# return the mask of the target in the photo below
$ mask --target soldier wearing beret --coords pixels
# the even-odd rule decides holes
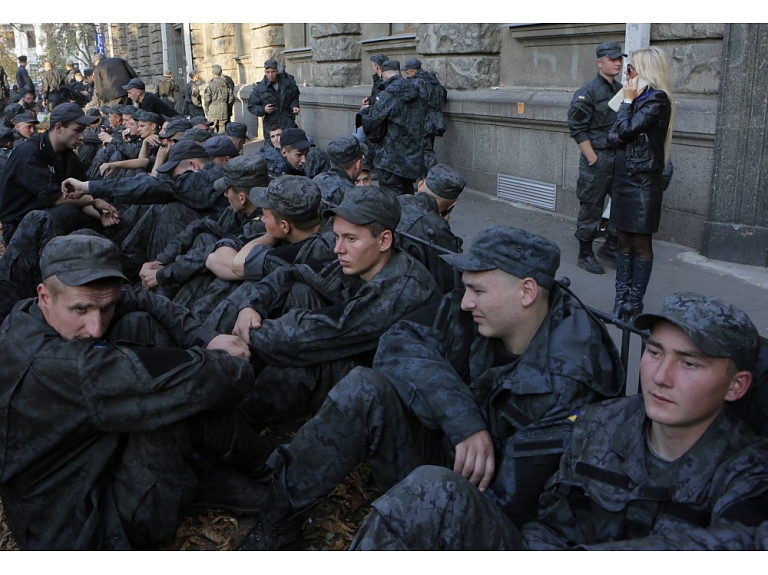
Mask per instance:
[[[38,297],[19,302],[2,324],[0,340],[6,354],[1,366],[0,433],[0,494],[14,537],[22,549],[128,549],[156,544],[174,535],[183,514],[211,506],[252,513],[261,493],[254,481],[264,473],[265,442],[247,427],[235,406],[254,379],[247,347],[232,336],[220,335],[202,326],[186,310],[140,289],[124,288],[118,248],[108,240],[92,235],[73,235],[51,239],[39,258],[42,281],[37,288]]]
[[[466,291],[457,290],[396,323],[381,339],[372,369],[355,369],[332,389],[319,413],[303,427],[288,446],[280,446],[269,459],[273,478],[258,524],[245,539],[245,548],[270,549],[294,546],[301,537],[302,513],[328,493],[360,462],[368,461],[381,492],[387,491],[419,465],[432,464],[451,468],[496,506],[520,521],[534,516],[539,495],[569,442],[574,416],[589,403],[623,393],[624,375],[617,351],[602,322],[591,316],[577,298],[554,281],[561,255],[555,242],[520,229],[497,226],[478,232],[468,253],[442,257],[462,271]]]
[[[718,299],[682,291],[667,298],[658,314],[641,315],[633,322],[636,328],[652,330],[640,363],[642,393],[589,406],[577,416],[571,443],[539,502],[539,516],[519,529],[506,513],[462,478],[433,467],[422,467],[375,504],[375,510],[360,530],[353,546],[360,549],[440,549],[747,550],[755,548],[756,530],[764,522],[768,499],[768,442],[754,434],[726,405],[742,398],[749,388],[760,343],[757,330],[744,312]]]
[[[362,170],[364,157],[367,153],[367,146],[363,144],[352,134],[341,136],[330,142],[327,151],[333,165],[328,171],[317,175],[313,179],[321,191],[324,207],[337,206],[342,203],[345,191],[355,187],[355,181]]]
[[[412,195],[415,181],[425,173],[423,153],[423,130],[426,108],[419,95],[419,90],[416,84],[409,82],[400,76],[400,65],[398,61],[390,60],[382,64],[382,75],[384,88],[372,103],[368,112],[362,118],[362,125],[367,137],[377,143],[374,162],[378,175],[379,185],[382,189],[387,188],[398,194],[408,193]]]
[[[604,268],[595,258],[592,248],[592,242],[599,234],[599,226],[606,196],[610,194],[613,183],[615,149],[608,144],[607,136],[616,118],[616,113],[607,104],[621,88],[621,84],[614,79],[621,73],[624,54],[618,43],[604,42],[596,47],[598,73],[595,79],[575,92],[568,114],[568,124],[571,136],[580,148],[579,173],[576,190],[580,205],[575,236],[579,242],[578,266],[589,273],[604,274]],[[609,229],[606,234],[606,243],[597,254],[615,262],[618,242],[616,229]]]
[[[295,120],[300,111],[300,105],[299,101],[300,91],[293,77],[285,73],[279,74],[277,60],[269,59],[264,62],[264,76],[262,80],[253,86],[247,105],[248,111],[254,115],[263,118],[262,127],[262,133],[265,140],[268,136],[267,127],[276,124],[291,128],[297,127]]]

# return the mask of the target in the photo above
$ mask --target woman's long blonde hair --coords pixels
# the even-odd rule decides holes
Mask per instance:
[[[638,75],[645,79],[653,89],[664,91],[668,96],[671,108],[669,123],[664,145],[664,157],[665,167],[669,159],[675,114],[675,107],[674,96],[671,90],[672,80],[670,69],[666,55],[660,48],[654,46],[633,50],[631,57]]]

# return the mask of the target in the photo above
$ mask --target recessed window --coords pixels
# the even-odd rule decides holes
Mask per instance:
[[[411,34],[415,33],[418,26],[418,24],[414,23],[408,24],[390,24],[390,35],[403,34]]]

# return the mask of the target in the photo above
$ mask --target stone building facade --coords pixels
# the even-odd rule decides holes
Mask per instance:
[[[569,137],[565,118],[574,90],[596,75],[594,46],[603,41],[618,41],[629,50],[649,43],[664,48],[672,63],[677,114],[671,157],[676,171],[665,197],[659,238],[702,249],[703,254],[716,259],[768,266],[768,195],[762,192],[768,173],[768,152],[763,145],[768,111],[764,52],[768,41],[767,24],[346,24],[112,24],[114,52],[132,62],[146,81],[162,73],[163,66],[172,60],[182,77],[194,66],[209,80],[211,66],[218,63],[237,83],[238,102],[234,114],[257,134],[257,119],[244,109],[253,84],[263,77],[263,61],[273,57],[294,76],[301,89],[300,124],[322,147],[339,134],[351,132],[362,98],[370,93],[371,74],[370,55],[382,53],[401,62],[417,56],[425,68],[435,72],[449,91],[445,112],[448,125],[446,136],[435,142],[438,159],[460,170],[471,188],[574,217],[579,209],[575,195],[579,150]]]

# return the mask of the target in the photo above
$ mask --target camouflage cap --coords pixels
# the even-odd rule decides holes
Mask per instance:
[[[738,308],[715,297],[702,295],[691,292],[678,292],[667,297],[658,314],[641,314],[634,320],[634,326],[640,329],[650,329],[659,320],[666,320],[679,327],[703,353],[713,357],[730,357],[740,370],[751,370],[756,361],[760,346],[759,333],[747,314]]]
[[[234,158],[240,155],[240,154],[233,142],[226,135],[218,135],[206,140],[203,144],[203,146],[208,153],[210,157],[227,157]]]
[[[290,146],[297,149],[305,149],[310,147],[310,143],[303,129],[291,128],[290,129],[286,129],[282,132],[280,140],[281,147]]]
[[[56,106],[50,114],[50,126],[53,127],[58,123],[74,122],[85,125],[92,124],[100,121],[100,118],[88,116],[84,114],[81,107],[74,103],[63,103]]]
[[[407,60],[401,70],[406,70],[413,69],[420,70],[422,65],[421,61],[416,58],[412,58]]]
[[[140,111],[136,106],[130,105],[125,105],[122,109],[122,115],[126,115],[130,116],[136,120],[138,116]]]
[[[274,179],[267,188],[258,188],[251,193],[251,201],[258,207],[272,209],[289,221],[294,222],[310,221],[319,217],[321,193],[317,185],[308,177],[285,175]]]
[[[363,145],[353,134],[347,134],[339,137],[331,141],[327,148],[327,152],[331,160],[334,165],[344,165],[359,159],[367,153],[367,146]]]
[[[425,179],[425,184],[430,191],[439,196],[446,199],[453,200],[457,199],[465,187],[465,182],[457,172],[449,166],[444,164],[437,164],[430,169]]]
[[[193,127],[185,131],[183,138],[185,140],[191,140],[200,143],[202,143],[215,136],[208,130]]]
[[[160,115],[156,113],[140,109],[134,117],[137,121],[150,122],[155,124],[160,127],[164,122],[164,121]]]
[[[270,68],[276,69],[278,68],[278,64],[276,60],[274,59],[269,59],[264,62],[264,67],[265,69]]]
[[[595,50],[596,54],[598,58],[605,56],[612,59],[628,56],[622,50],[619,44],[615,42],[605,42],[598,45]]]
[[[193,127],[192,126],[188,119],[182,118],[177,118],[172,120],[166,125],[163,133],[158,137],[163,138],[168,138],[179,132],[185,132]]]
[[[400,65],[399,61],[395,60],[389,60],[381,64],[381,68],[382,72],[385,71],[400,71]]]
[[[8,104],[3,111],[3,116],[5,120],[12,121],[13,117],[22,112],[24,109],[22,105],[17,103],[12,104]]]
[[[43,249],[40,258],[40,267],[43,280],[55,275],[64,284],[70,286],[80,286],[99,279],[111,277],[127,279],[122,272],[120,249],[108,239],[99,236],[75,234],[71,235],[54,237]]]
[[[3,126],[0,129],[0,145],[6,144],[14,141],[14,130]]]
[[[225,129],[225,135],[231,137],[237,138],[250,139],[247,134],[247,128],[246,124],[238,122],[229,122]]]
[[[193,127],[199,125],[203,125],[212,126],[214,122],[207,120],[206,116],[198,116],[194,117],[190,117],[190,122],[191,123]]]
[[[339,206],[325,210],[323,214],[327,219],[335,214],[354,224],[361,225],[377,222],[381,224],[387,229],[395,231],[400,221],[401,215],[400,205],[395,194],[387,189],[374,190],[364,187],[355,187],[346,191],[343,200]]]
[[[170,173],[182,160],[189,159],[198,159],[209,158],[207,151],[197,142],[185,139],[175,144],[171,149],[167,161],[157,168],[157,171],[163,173]]]
[[[266,186],[269,182],[267,161],[262,155],[255,154],[233,157],[222,169],[223,177],[218,179],[214,183],[214,188],[219,192],[223,192],[232,186],[250,189],[259,186]]]
[[[462,271],[486,271],[498,269],[519,278],[532,278],[541,286],[549,290],[555,285],[555,276],[560,263],[560,249],[554,241],[522,229],[504,226],[493,226],[478,232],[473,239],[471,246],[466,254],[445,255],[439,256]]]

